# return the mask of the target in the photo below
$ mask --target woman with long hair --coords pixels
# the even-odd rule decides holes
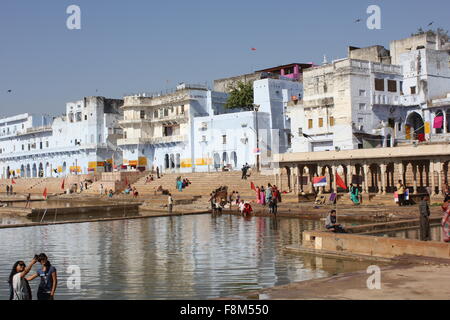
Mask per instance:
[[[39,276],[41,280],[38,288],[37,295],[38,300],[53,300],[57,285],[57,276],[56,267],[52,266],[45,253],[41,253],[37,259],[40,263],[42,267],[38,269],[36,273],[27,279],[29,282]]]
[[[27,267],[24,261],[19,261],[15,262],[12,268],[8,281],[10,288],[10,300],[32,300],[32,295],[31,290],[27,280],[25,277],[30,271],[32,267],[38,260],[33,259]]]

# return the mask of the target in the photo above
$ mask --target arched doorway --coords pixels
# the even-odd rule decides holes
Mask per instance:
[[[170,157],[170,168],[173,169],[175,168],[175,159],[173,154],[171,154]]]
[[[23,165],[21,165],[20,172],[20,176],[21,178],[25,177],[25,166]]]
[[[231,159],[233,167],[236,168],[237,166],[237,155],[235,151],[234,150],[231,154]]]
[[[164,159],[165,169],[168,169],[170,166],[169,159],[169,155],[167,154],[165,154],[165,158]]]
[[[180,154],[178,153],[177,152],[175,160],[176,168],[180,168]]]
[[[421,116],[416,112],[412,112],[408,117],[406,123],[406,137],[412,140],[420,140],[424,139],[424,132],[425,134],[424,126],[424,122]]]
[[[26,177],[29,178],[31,177],[31,171],[30,164],[27,164],[26,169]]]
[[[37,167],[36,163],[34,163],[32,169],[32,177],[35,178],[37,177]]]
[[[8,165],[6,175],[7,179],[9,179],[11,175],[10,171],[10,167]]]
[[[435,127],[436,133],[437,134],[442,134],[443,132],[444,125],[445,125],[443,121],[444,115],[444,114],[442,110],[438,110],[435,114],[435,115],[433,123],[433,128],[434,126],[434,121],[437,121],[436,118],[441,117],[442,117],[442,125],[440,127],[436,128]]]
[[[222,159],[223,166],[226,166],[228,163],[228,156],[226,152],[223,152]]]
[[[214,156],[214,168],[216,169],[220,168],[220,157],[218,153],[215,153]]]
[[[39,167],[38,176],[41,177],[45,176],[44,175],[44,170],[42,162],[41,164],[40,162]]]

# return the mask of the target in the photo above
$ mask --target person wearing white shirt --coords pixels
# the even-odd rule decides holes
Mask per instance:
[[[22,261],[18,261],[14,264],[10,274],[8,282],[10,286],[10,300],[31,300],[31,290],[27,280],[26,280],[25,276],[30,272],[32,267],[37,261],[36,259],[33,259],[28,266]]]

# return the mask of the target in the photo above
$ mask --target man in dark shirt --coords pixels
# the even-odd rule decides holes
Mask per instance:
[[[430,211],[429,206],[427,200],[425,196],[422,196],[419,204],[420,216],[420,240],[423,241],[427,241],[431,240],[431,234],[429,217],[430,215]]]

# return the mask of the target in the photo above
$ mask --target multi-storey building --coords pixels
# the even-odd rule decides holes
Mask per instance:
[[[11,176],[30,177],[50,177],[66,175],[72,173],[77,174],[93,172],[112,171],[113,162],[122,163],[121,154],[116,145],[117,138],[122,135],[122,131],[118,124],[121,114],[120,107],[124,101],[100,97],[87,97],[79,101],[67,103],[65,114],[56,118],[26,114],[0,119],[0,172],[3,179]]]

